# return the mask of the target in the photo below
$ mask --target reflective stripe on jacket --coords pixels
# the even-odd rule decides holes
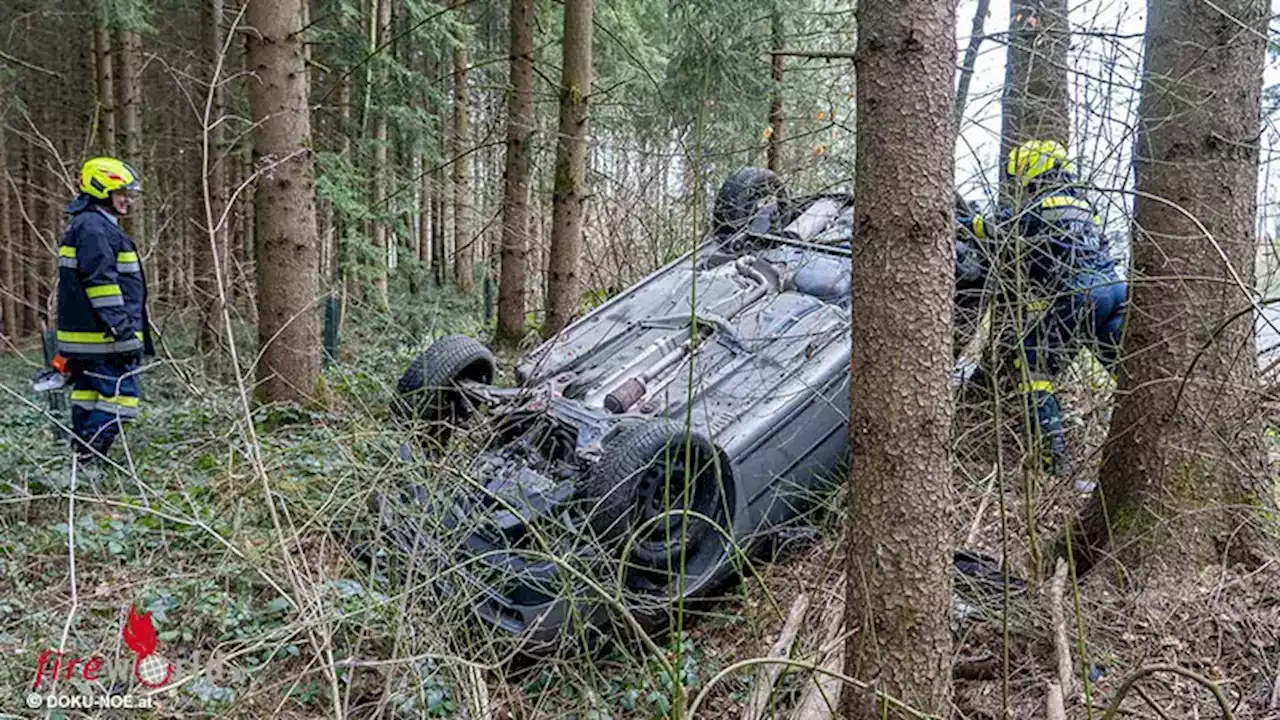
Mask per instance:
[[[59,352],[68,357],[98,357],[117,354],[133,354],[151,347],[146,309],[146,285],[136,247],[115,221],[82,195],[68,206],[67,211],[71,216],[58,251],[59,278],[57,340]]]

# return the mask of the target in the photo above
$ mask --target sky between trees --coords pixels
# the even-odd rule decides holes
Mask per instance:
[[[1146,23],[1145,0],[1077,0],[1071,4],[1072,37],[1071,58],[1072,73],[1073,125],[1071,153],[1081,159],[1080,168],[1086,179],[1103,188],[1125,192],[1105,192],[1103,211],[1110,231],[1126,231],[1132,208],[1131,144],[1136,123],[1140,84],[1142,37]],[[978,56],[965,115],[955,153],[957,181],[968,199],[983,200],[995,187],[1001,123],[1000,97],[1004,79],[1007,51],[1004,42],[985,41]],[[1261,138],[1259,215],[1264,234],[1280,235],[1275,229],[1280,218],[1280,104],[1264,97],[1264,130]],[[957,40],[961,51],[968,44],[977,0],[960,0],[957,16]],[[999,36],[1009,28],[1009,2],[992,1],[984,33]],[[1266,89],[1280,85],[1280,58],[1273,52],[1269,53],[1263,82]],[[1280,15],[1280,0],[1271,0],[1272,17]]]

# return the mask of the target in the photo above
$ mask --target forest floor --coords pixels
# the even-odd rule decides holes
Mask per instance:
[[[0,359],[0,388],[8,404],[0,420],[0,713],[20,713],[42,649],[62,647],[86,657],[132,658],[120,637],[128,607],[151,610],[162,654],[176,665],[178,685],[155,696],[163,717],[653,717],[675,715],[706,689],[697,717],[737,718],[754,685],[754,667],[722,675],[735,662],[767,653],[795,601],[803,595],[810,605],[790,657],[820,663],[843,604],[842,491],[822,499],[777,557],[711,602],[691,607],[682,628],[649,644],[619,643],[600,656],[569,654],[553,661],[506,663],[502,640],[477,629],[466,607],[429,587],[370,569],[346,552],[343,529],[367,525],[369,494],[425,477],[397,454],[403,436],[388,419],[387,404],[400,371],[431,338],[449,332],[481,333],[477,308],[429,295],[391,318],[355,311],[344,332],[341,361],[324,372],[330,405],[323,412],[273,406],[246,411],[233,385],[188,361],[165,361],[145,377],[145,415],[129,432],[121,469],[71,498],[46,484],[67,463],[65,446],[54,441],[51,422],[26,386],[35,366],[11,355]],[[1111,569],[1066,584],[1064,601],[1073,685],[1067,692],[1068,718],[1100,717],[1129,673],[1157,662],[1175,665],[1217,683],[1236,718],[1280,718],[1280,568],[1274,564],[1250,575],[1210,567],[1201,585],[1174,592],[1121,588]],[[993,471],[994,425],[987,405],[961,407],[956,430],[956,545],[1010,559],[1010,573],[1029,580],[1027,588],[967,600],[956,627],[957,718],[1044,718],[1046,682],[1057,673],[1050,583],[1033,577],[1030,547],[1059,531],[1079,497],[1060,484],[1030,484],[1016,467]],[[1145,680],[1123,705],[1123,717],[1221,717],[1210,694],[1185,675],[1162,674]],[[1084,456],[1097,445],[1097,386],[1084,374],[1072,386],[1073,440]],[[785,717],[814,683],[813,674],[796,669],[784,674],[773,697],[774,716]],[[192,356],[179,328],[166,343],[177,358]],[[445,469],[437,466],[424,475],[437,482]]]

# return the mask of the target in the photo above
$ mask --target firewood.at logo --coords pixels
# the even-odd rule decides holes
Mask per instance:
[[[43,650],[38,659],[32,689],[39,690],[46,685],[68,680],[74,684],[103,682],[109,687],[118,682],[127,682],[131,679],[147,688],[154,689],[163,687],[171,681],[175,673],[175,665],[158,652],[158,639],[149,611],[141,615],[132,607],[122,631],[124,643],[136,656],[133,661],[113,661],[101,656],[84,657],[51,649]]]

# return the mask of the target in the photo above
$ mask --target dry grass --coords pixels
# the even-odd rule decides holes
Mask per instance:
[[[725,667],[768,652],[796,595],[807,592],[813,601],[790,658],[813,665],[824,639],[823,618],[843,601],[842,490],[819,500],[818,510],[789,533],[798,539],[713,600],[688,606],[682,633],[642,639],[633,632],[594,656],[573,637],[554,659],[521,659],[514,639],[477,622],[470,611],[478,590],[458,581],[461,528],[442,524],[442,513],[417,510],[424,540],[413,562],[383,536],[377,563],[352,558],[348,544],[376,528],[366,504],[370,495],[418,483],[441,499],[475,482],[465,470],[478,445],[464,443],[427,462],[402,462],[397,453],[406,431],[387,422],[385,407],[395,375],[432,331],[447,325],[448,311],[435,308],[424,320],[364,326],[350,348],[401,347],[396,353],[360,352],[327,373],[335,405],[322,414],[281,407],[254,412],[260,457],[284,533],[277,535],[265,510],[263,486],[248,459],[244,416],[218,383],[202,383],[195,397],[177,375],[159,370],[148,385],[149,416],[130,436],[136,474],[119,473],[95,490],[85,489],[72,509],[65,494],[43,491],[36,483],[62,462],[34,408],[5,416],[0,460],[9,488],[0,507],[0,685],[11,688],[0,709],[17,708],[40,649],[59,646],[69,616],[68,649],[123,658],[119,632],[127,607],[153,608],[165,655],[186,664],[181,688],[160,693],[164,717],[614,717],[675,716]],[[1067,696],[1068,718],[1100,717],[1128,673],[1156,662],[1179,665],[1219,684],[1237,718],[1274,718],[1280,665],[1280,570],[1271,565],[1253,574],[1208,567],[1196,588],[1116,584],[1117,569],[1102,567],[1067,589],[1069,631],[1078,690],[1091,670],[1090,713],[1080,692]],[[1043,717],[1046,680],[1054,676],[1053,630],[1042,583],[1030,576],[1033,540],[1058,534],[1081,500],[1061,484],[1034,483],[1029,505],[1015,417],[996,427],[989,402],[961,405],[956,422],[956,544],[1008,559],[1013,574],[1031,579],[1029,592],[966,600],[980,612],[956,624],[956,718]],[[1162,674],[1144,680],[1124,703],[1124,717],[1219,717],[1211,695],[1184,677]],[[1071,429],[1073,447],[1086,467],[1102,439],[1093,409],[1105,407],[1107,385],[1077,373],[1064,392],[1068,412],[1085,418]],[[751,689],[754,667],[728,675],[708,691],[697,717],[737,718]],[[566,546],[572,535],[550,523],[542,550],[585,578],[613,577]],[[787,717],[813,679],[795,667],[783,672],[772,699],[776,716]],[[75,527],[76,592],[72,606],[67,520]],[[10,364],[4,369],[5,387],[19,388],[28,368]],[[615,606],[635,600],[597,579]],[[997,436],[1004,445],[1003,474],[992,474]]]

